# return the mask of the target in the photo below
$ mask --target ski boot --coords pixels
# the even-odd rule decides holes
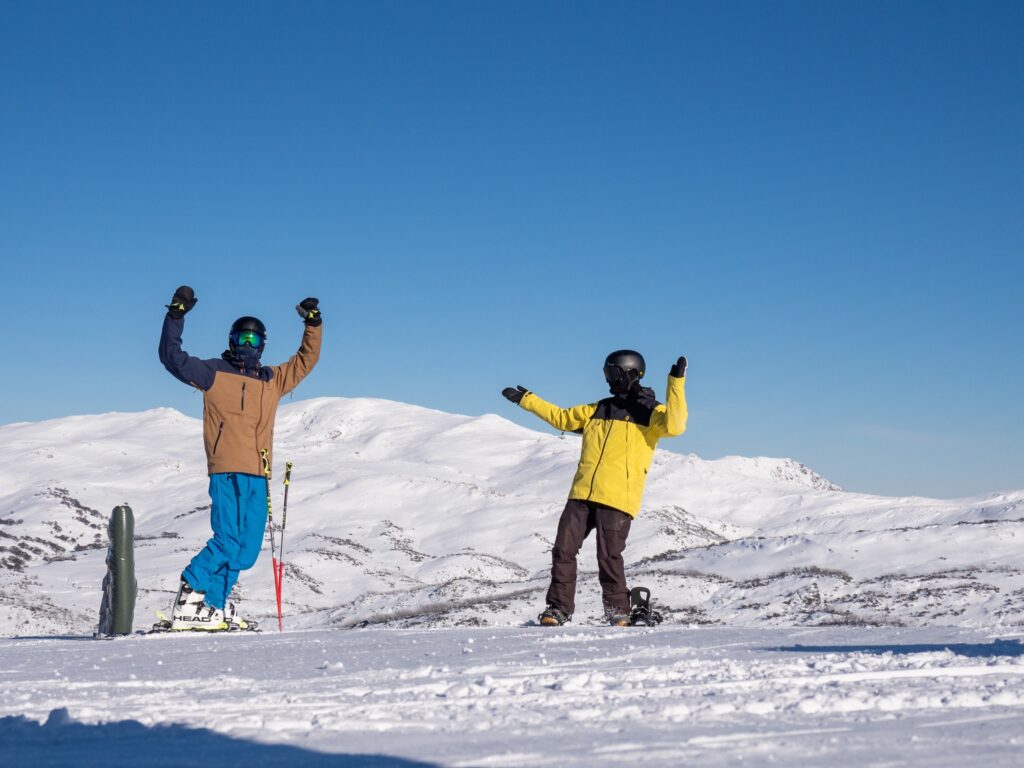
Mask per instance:
[[[220,609],[207,605],[204,601],[205,593],[194,590],[186,581],[182,579],[172,612],[169,629],[173,631],[198,630],[207,631],[222,631],[228,629],[228,625],[224,620],[224,612]]]
[[[234,603],[228,603],[224,613],[224,621],[227,623],[229,631],[258,631],[258,622],[243,618],[238,612]]]
[[[562,610],[549,606],[538,617],[539,624],[543,626],[559,626],[563,625],[571,620],[571,616],[566,614]]]
[[[180,609],[177,605],[172,615],[170,631],[228,631],[229,625],[225,622],[223,610],[208,605],[204,602],[188,604]]]

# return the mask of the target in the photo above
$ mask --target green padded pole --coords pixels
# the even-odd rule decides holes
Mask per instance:
[[[137,590],[134,563],[134,517],[130,506],[124,504],[113,509],[108,527],[109,543],[107,558],[107,573],[103,583],[103,599],[100,612],[99,635],[131,634]]]

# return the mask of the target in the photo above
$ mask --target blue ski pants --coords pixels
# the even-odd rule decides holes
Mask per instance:
[[[240,572],[251,568],[257,560],[261,550],[267,519],[267,481],[265,477],[238,473],[217,473],[210,476],[209,491],[212,502],[211,523],[213,534],[205,546],[191,561],[181,575],[194,590],[205,592],[205,602],[214,607],[223,609]]]

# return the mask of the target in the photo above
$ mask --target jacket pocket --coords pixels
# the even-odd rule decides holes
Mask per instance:
[[[241,391],[241,409],[244,413],[245,405],[246,383],[247,382],[243,381]]]
[[[221,421],[219,426],[217,435],[214,443],[212,449],[212,455],[216,455],[217,448],[222,435],[224,425],[224,421]]]

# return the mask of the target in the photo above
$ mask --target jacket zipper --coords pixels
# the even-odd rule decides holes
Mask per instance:
[[[246,382],[244,380],[243,383],[241,393],[241,410],[244,411],[245,405]]]
[[[223,430],[224,423],[223,419],[220,423],[214,445],[213,444],[212,454],[215,456],[217,449]]]
[[[263,399],[266,386],[261,386],[259,390],[260,396],[258,419],[254,435],[255,437],[255,445],[257,456],[260,456],[260,448],[258,443],[259,437],[259,430],[262,422],[263,414]],[[259,463],[261,470],[261,474],[266,474],[262,472],[262,457]]]
[[[626,484],[626,506],[629,507],[630,486],[629,477],[630,456],[629,453],[629,431],[628,427],[630,423],[629,419],[627,416],[625,434],[625,462]]]
[[[610,434],[613,423],[609,419],[609,429],[602,446],[597,463],[595,466],[592,476],[589,493],[588,494],[588,500],[591,500],[597,473],[610,437]]]

